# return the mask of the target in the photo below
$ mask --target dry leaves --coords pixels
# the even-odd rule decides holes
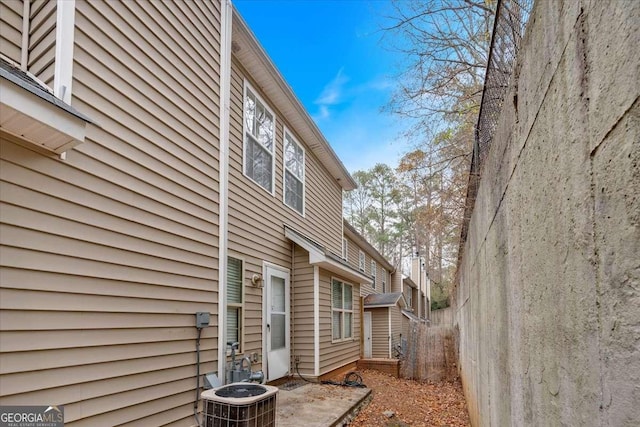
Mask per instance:
[[[395,378],[387,374],[371,370],[365,370],[360,372],[365,385],[371,389],[373,398],[370,404],[360,412],[350,425],[354,427],[403,427],[408,425],[413,427],[450,426],[470,426],[468,413],[460,382],[419,383],[415,381]],[[392,411],[395,415],[389,418],[383,412]]]

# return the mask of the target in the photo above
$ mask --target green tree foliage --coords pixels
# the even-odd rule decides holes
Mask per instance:
[[[394,246],[398,233],[396,226],[398,214],[398,205],[402,200],[394,170],[386,164],[378,164],[366,171],[358,171],[353,174],[354,180],[358,183],[358,188],[344,195],[344,214],[348,221],[370,242],[377,248],[380,253],[389,259],[394,259]]]

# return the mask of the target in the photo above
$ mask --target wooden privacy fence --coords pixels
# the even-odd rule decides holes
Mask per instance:
[[[452,307],[442,309],[434,310],[430,312],[430,321],[432,326],[453,326],[453,321],[454,313]]]
[[[456,357],[454,337],[454,328],[450,326],[429,326],[421,322],[410,320],[408,331],[406,352],[401,363],[400,373],[401,377],[421,381],[447,381],[454,380],[457,376]]]

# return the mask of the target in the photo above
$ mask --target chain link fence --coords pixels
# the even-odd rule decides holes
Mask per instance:
[[[496,13],[479,116],[475,131],[475,139],[463,221],[458,259],[460,261],[467,236],[469,223],[474,206],[479,181],[483,164],[490,147],[502,109],[507,91],[511,83],[511,78],[520,46],[533,5],[534,0],[498,0],[496,7]]]

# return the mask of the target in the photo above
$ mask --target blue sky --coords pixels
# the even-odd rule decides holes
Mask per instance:
[[[396,57],[379,43],[382,33],[378,30],[390,6],[387,1],[371,0],[233,0],[234,4],[289,84],[350,172],[370,168],[380,162],[395,166],[407,147],[398,140],[400,122],[389,114],[380,112],[381,107],[388,101],[393,87],[392,77],[396,66]]]

